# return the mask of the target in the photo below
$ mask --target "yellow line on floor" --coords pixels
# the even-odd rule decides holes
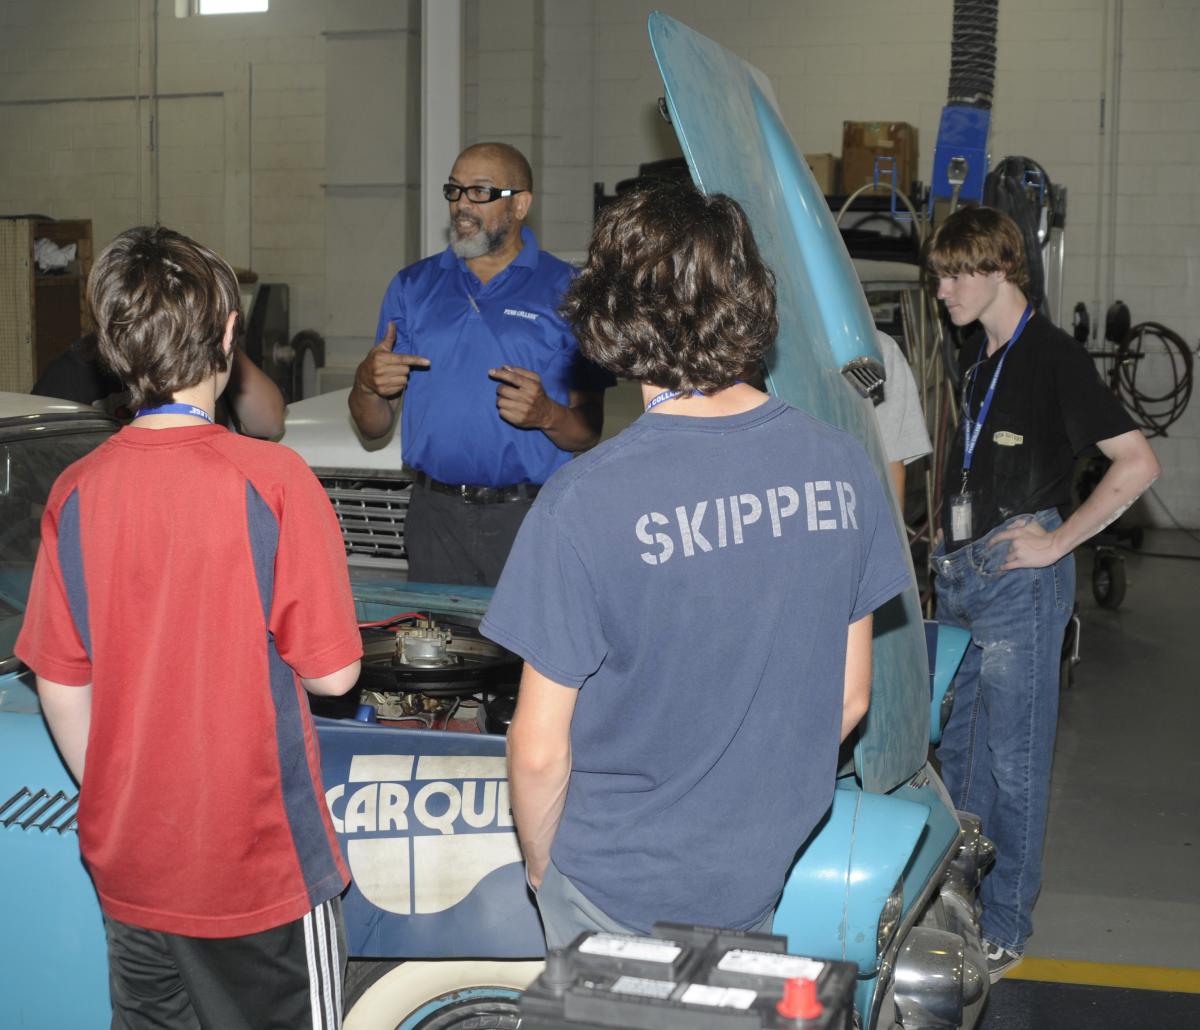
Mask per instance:
[[[1012,979],[1056,983],[1089,985],[1200,994],[1200,970],[1176,968],[1113,964],[1031,957],[1027,958],[1006,977]]]

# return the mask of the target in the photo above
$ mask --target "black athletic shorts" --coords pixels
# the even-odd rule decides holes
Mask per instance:
[[[205,939],[152,931],[106,918],[113,1030],[145,1030],[162,1027],[171,1030],[336,1030],[341,1026],[343,981],[346,967],[345,936],[340,897],[323,903],[298,920],[273,929],[241,937]]]

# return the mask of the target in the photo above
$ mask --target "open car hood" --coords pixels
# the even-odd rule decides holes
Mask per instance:
[[[665,86],[669,114],[695,182],[703,192],[730,194],[745,208],[764,259],[777,275],[779,335],[768,361],[768,389],[799,408],[852,433],[865,445],[885,486],[889,481],[871,406],[843,378],[839,370],[854,356],[878,358],[873,327],[863,292],[823,195],[786,130],[767,76],[676,20],[656,12],[649,17],[649,37]],[[873,700],[855,751],[856,773],[866,790],[887,791],[912,777],[925,763],[929,741],[929,674],[923,625],[916,588],[912,587],[875,613]],[[899,512],[894,512],[900,539],[907,539]]]

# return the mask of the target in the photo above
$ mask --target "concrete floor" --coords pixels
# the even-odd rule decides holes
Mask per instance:
[[[1128,592],[1119,610],[1104,610],[1094,601],[1091,583],[1092,551],[1078,551],[1078,598],[1082,623],[1080,663],[1076,666],[1073,685],[1061,698],[1042,892],[1034,914],[1034,934],[1027,946],[1027,955],[1060,959],[1200,969],[1200,708],[1200,561],[1151,557],[1155,554],[1182,554],[1200,560],[1200,541],[1181,532],[1149,531],[1140,552],[1125,552]]]

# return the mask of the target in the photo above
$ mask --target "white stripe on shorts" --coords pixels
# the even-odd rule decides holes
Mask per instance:
[[[311,1015],[313,1030],[341,1030],[341,1000],[340,965],[335,928],[330,909],[331,902],[325,901],[303,917],[306,950],[309,970]]]

